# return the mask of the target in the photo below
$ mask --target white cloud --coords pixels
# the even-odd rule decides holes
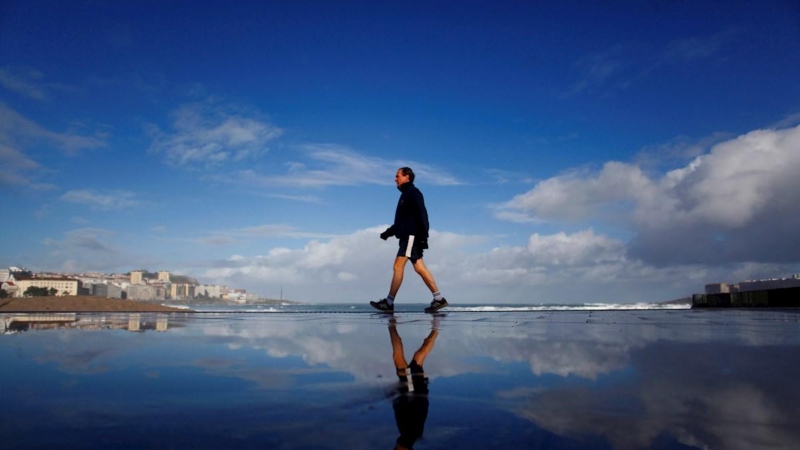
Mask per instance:
[[[48,169],[25,153],[24,148],[40,145],[51,146],[69,155],[74,155],[82,150],[98,148],[105,146],[103,134],[98,133],[94,136],[85,136],[73,134],[52,132],[29,120],[0,102],[0,185],[17,186],[35,190],[54,189],[53,185],[38,181]]]
[[[638,167],[628,164],[608,161],[600,172],[576,171],[541,181],[531,190],[515,197],[510,201],[499,206],[496,214],[497,218],[510,217],[527,217],[531,220],[576,220],[585,219],[596,214],[600,208],[609,203],[631,200],[638,195],[646,195],[654,189],[653,182]]]
[[[613,47],[603,52],[582,57],[574,64],[575,68],[581,73],[581,79],[572,86],[566,94],[568,96],[591,90],[606,83],[611,79],[624,70],[629,65],[623,56],[623,46],[618,44]]]
[[[11,147],[0,143],[0,185],[17,186],[22,186],[31,189],[39,190],[46,189],[52,189],[53,185],[42,183],[38,183],[34,181],[33,174],[37,171],[41,170],[41,165],[30,159],[22,153]]]
[[[631,254],[648,262],[662,263],[735,262],[797,262],[800,254],[800,236],[794,231],[800,227],[800,211],[796,201],[800,196],[800,151],[800,125],[794,128],[757,130],[717,144],[685,166],[659,176],[647,175],[638,165],[609,161],[597,172],[575,171],[539,182],[533,189],[497,207],[496,217],[562,221],[606,221],[610,223],[624,223],[637,234],[631,244]]]
[[[367,184],[382,185],[393,185],[394,175],[398,168],[407,166],[413,169],[417,177],[418,182],[431,185],[455,185],[462,184],[453,175],[426,164],[404,160],[390,160],[361,154],[345,146],[330,144],[309,144],[298,147],[297,157],[305,158],[305,161],[291,161],[286,163],[287,171],[284,175],[261,174],[255,170],[244,170],[227,177],[214,177],[215,181],[262,187],[286,186],[304,188],[315,188],[329,186],[354,186]]]
[[[224,246],[235,245],[250,241],[255,241],[270,238],[314,239],[323,239],[335,237],[333,234],[308,232],[300,230],[295,227],[285,224],[264,224],[264,225],[212,232],[209,236],[205,236],[191,241],[207,245],[216,246]]]
[[[629,257],[623,242],[587,229],[575,233],[533,234],[526,245],[497,247],[487,251],[475,250],[495,238],[488,236],[469,236],[431,230],[430,248],[425,255],[425,260],[442,291],[458,303],[491,303],[544,302],[551,303],[598,302],[619,303],[669,300],[700,291],[706,282],[726,280],[725,276],[736,270],[743,279],[787,268],[780,265],[737,264],[711,269],[696,265],[657,267]],[[314,239],[300,248],[276,247],[254,256],[240,254],[225,260],[219,260],[208,266],[191,268],[193,276],[218,283],[245,287],[254,292],[276,295],[279,286],[284,286],[287,298],[304,301],[337,302],[363,301],[385,295],[391,276],[391,267],[396,251],[396,241],[380,241],[377,234],[385,228],[381,226],[338,236]],[[399,300],[412,302],[425,302],[430,294],[409,263]],[[279,228],[265,227],[269,235],[291,235],[299,232],[290,228],[279,232]],[[232,240],[240,244],[254,238],[240,232]]]
[[[8,66],[0,68],[0,86],[17,93],[38,100],[43,100],[46,98],[45,89],[42,83],[44,75],[37,70],[29,68],[13,67]]]
[[[34,143],[44,143],[55,147],[69,155],[74,155],[83,150],[103,147],[106,145],[103,133],[98,133],[94,136],[86,136],[74,134],[52,132],[29,120],[0,102],[0,143],[22,147]]]
[[[172,132],[164,132],[157,129],[153,129],[154,140],[151,146],[151,151],[165,155],[167,162],[175,166],[188,167],[206,167],[256,158],[268,151],[267,145],[282,134],[282,130],[255,114],[246,115],[208,104],[193,104],[183,106],[173,113]]]
[[[54,248],[67,250],[82,249],[89,250],[95,252],[114,252],[110,245],[104,241],[115,234],[111,231],[97,228],[83,228],[65,233],[66,238],[60,241],[49,239],[45,239],[45,244]]]
[[[557,266],[575,266],[596,264],[609,261],[619,261],[623,259],[624,245],[620,242],[604,236],[596,235],[593,230],[589,229],[571,235],[561,232],[553,235],[545,236],[535,234],[530,237],[527,248],[533,257],[534,263]]]
[[[565,92],[564,97],[589,92],[597,92],[605,94],[613,90],[625,90],[633,83],[645,79],[663,68],[708,59],[719,54],[732,42],[739,33],[735,30],[727,30],[710,35],[693,37],[673,41],[662,47],[654,47],[640,42],[632,43],[618,43],[602,51],[582,56],[573,65],[580,78]]]
[[[100,192],[92,190],[70,190],[61,196],[62,200],[74,203],[78,203],[87,205],[91,208],[97,210],[125,209],[139,206],[143,203],[136,199],[134,193],[127,191],[116,191]]]
[[[695,36],[691,38],[676,40],[668,44],[663,56],[664,62],[673,62],[688,61],[707,58],[719,53],[725,46],[731,43],[738,33],[736,30],[726,30],[728,31],[719,32],[709,36]]]

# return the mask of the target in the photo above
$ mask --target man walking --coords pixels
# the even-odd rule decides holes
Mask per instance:
[[[433,299],[429,307],[425,308],[425,312],[431,313],[445,307],[448,303],[438,290],[433,276],[423,262],[423,251],[429,247],[427,242],[429,226],[428,217],[422,193],[414,185],[415,174],[410,167],[402,167],[396,173],[395,180],[397,187],[401,192],[397,206],[393,225],[379,235],[385,240],[392,236],[399,238],[399,249],[394,263],[392,280],[389,293],[386,298],[376,302],[371,300],[370,305],[380,311],[389,312],[394,312],[394,299],[402,283],[406,262],[410,259],[415,270],[420,276],[433,295]]]

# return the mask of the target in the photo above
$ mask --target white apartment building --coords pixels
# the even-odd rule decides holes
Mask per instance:
[[[139,284],[139,285],[132,284],[127,289],[127,299],[146,300],[165,300],[165,290],[163,287],[144,285]]]
[[[222,294],[222,286],[216,285],[199,285],[195,287],[195,297],[221,298]]]
[[[158,281],[169,282],[170,280],[170,272],[168,271],[159,271],[158,274]]]
[[[63,278],[32,278],[15,281],[15,284],[20,288],[16,293],[17,297],[22,297],[25,291],[30,287],[46,288],[49,289],[53,288],[57,291],[56,295],[63,296],[67,295],[74,296],[78,295],[79,281],[75,279]]]
[[[187,284],[171,284],[170,298],[177,299],[190,299],[195,297],[195,286]]]

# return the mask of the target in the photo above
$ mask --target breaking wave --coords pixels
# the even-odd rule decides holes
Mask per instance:
[[[447,307],[446,312],[512,312],[561,311],[610,311],[633,310],[677,310],[690,309],[691,305],[687,303],[676,304],[652,303],[585,303],[581,304],[458,304]],[[182,308],[191,309],[197,312],[234,313],[376,313],[368,304],[319,304],[287,304],[265,305],[192,305]],[[421,312],[427,304],[413,304],[396,302],[395,307],[395,312]]]

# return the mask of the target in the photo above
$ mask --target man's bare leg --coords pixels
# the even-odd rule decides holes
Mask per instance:
[[[421,277],[428,288],[430,289],[431,293],[435,293],[439,291],[433,276],[425,265],[422,258],[416,260],[413,264],[415,270]]]
[[[406,262],[409,258],[402,256],[397,256],[394,263],[393,270],[393,277],[391,283],[389,295],[395,297],[402,283],[404,275],[404,270]]]

